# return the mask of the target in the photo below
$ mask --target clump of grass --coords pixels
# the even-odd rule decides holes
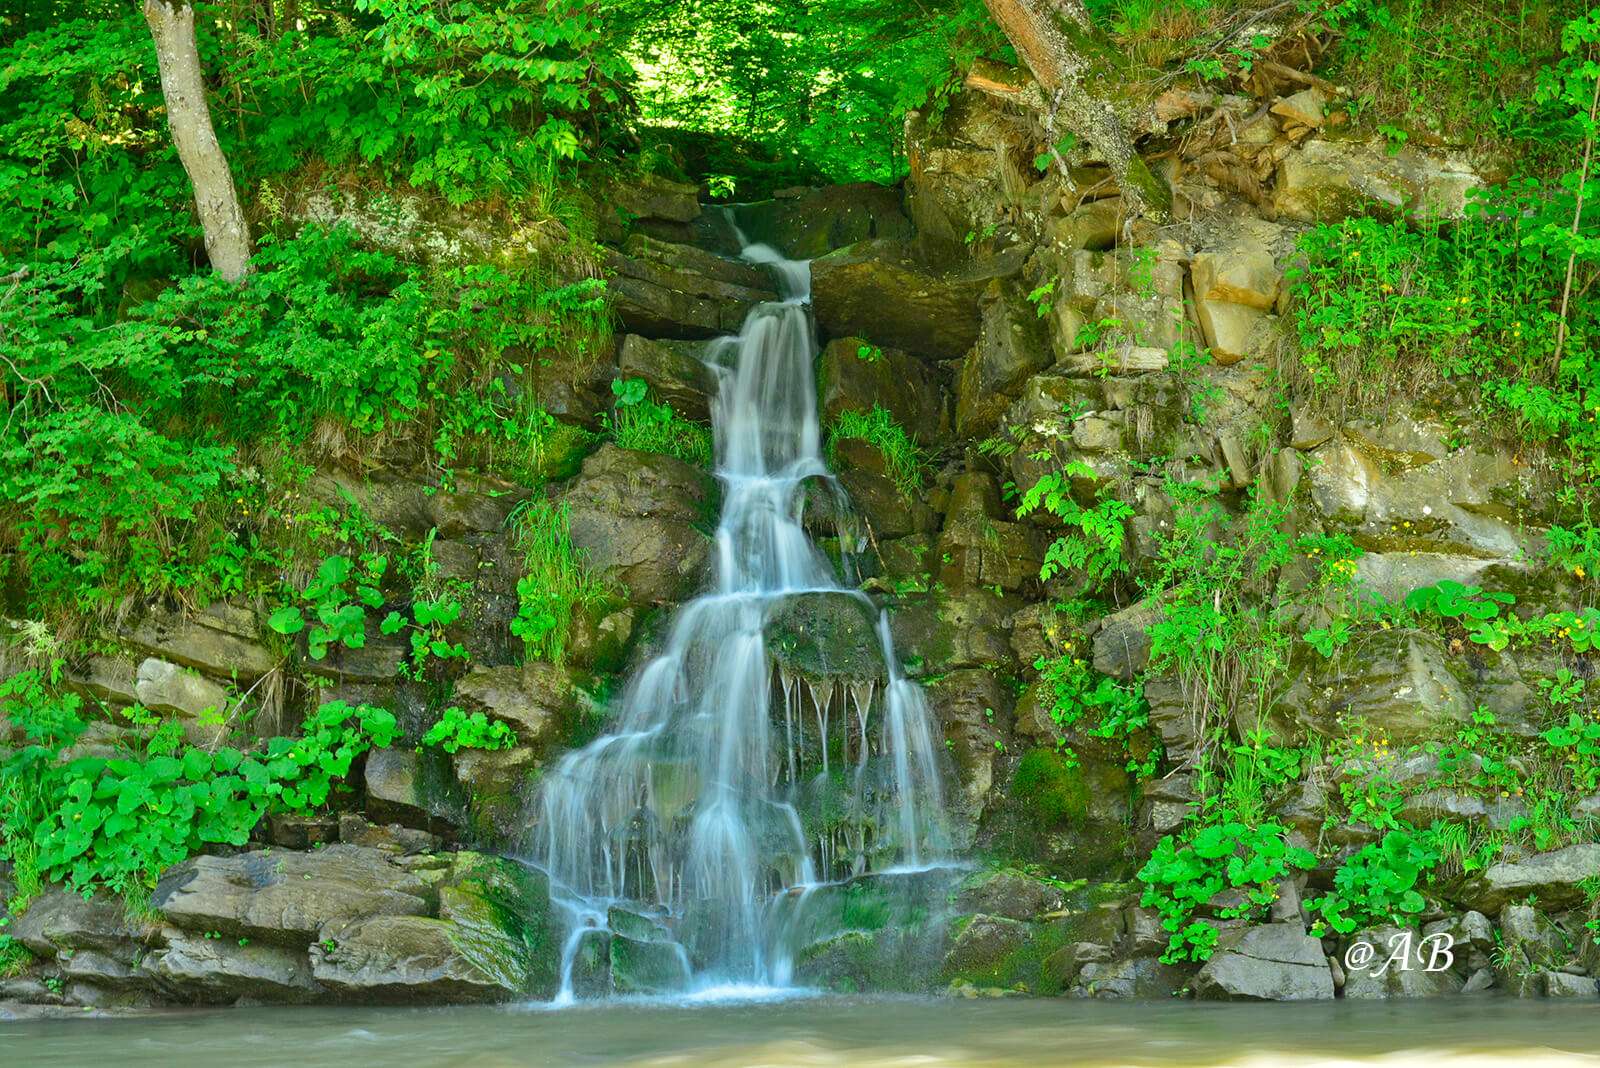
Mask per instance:
[[[608,422],[613,439],[619,447],[669,455],[695,466],[707,467],[711,464],[713,444],[710,428],[684,418],[667,404],[650,399],[644,379],[613,380],[612,391],[616,400],[614,412]]]
[[[869,413],[851,409],[841,413],[834,424],[830,437],[830,449],[840,439],[860,439],[877,448],[883,457],[886,473],[903,497],[909,498],[922,491],[925,460],[921,450],[906,430],[895,421],[889,411],[875,404]]]
[[[601,608],[612,598],[612,587],[590,566],[585,552],[571,541],[569,506],[544,500],[530,500],[511,515],[512,545],[524,561],[524,577],[517,582],[518,613],[509,626],[514,635],[524,640],[526,657],[563,663],[578,613]]]

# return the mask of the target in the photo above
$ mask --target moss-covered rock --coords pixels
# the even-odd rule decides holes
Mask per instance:
[[[767,650],[783,670],[814,680],[832,682],[839,679],[880,680],[886,676],[878,633],[876,611],[857,594],[825,592],[796,595],[784,598],[773,608],[766,622]]]
[[[690,976],[689,963],[682,947],[671,941],[642,941],[613,933],[610,943],[610,975],[612,987],[617,994],[660,994],[677,992],[687,988]]]

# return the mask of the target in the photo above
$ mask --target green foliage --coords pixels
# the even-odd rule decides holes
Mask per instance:
[[[670,455],[698,467],[709,467],[712,457],[712,436],[709,428],[681,417],[670,405],[649,399],[647,383],[641,378],[613,380],[611,388],[615,401],[614,412],[603,420],[617,445],[624,448]]]
[[[538,272],[455,267],[433,277],[384,253],[362,250],[350,231],[311,228],[288,241],[263,240],[257,270],[242,287],[199,273],[130,308],[84,306],[82,293],[103,295],[131,249],[125,240],[67,263],[35,262],[13,289],[1,330],[15,402],[0,435],[0,484],[33,608],[59,605],[89,612],[131,588],[203,601],[238,592],[278,568],[269,504],[283,489],[275,472],[250,463],[247,451],[266,441],[304,442],[317,427],[351,435],[374,435],[433,418],[429,406],[454,411],[433,435],[447,461],[478,439],[518,437],[524,423],[485,387],[487,414],[466,419],[458,400],[476,379],[498,380],[502,356],[570,337],[596,320],[600,299],[594,284],[548,288]],[[515,305],[524,325],[500,330],[494,317],[470,312],[478,299]],[[456,363],[457,351],[479,356],[469,368]]]
[[[1049,710],[1052,722],[1062,734],[1077,730],[1093,738],[1105,739],[1119,746],[1126,758],[1126,770],[1137,775],[1151,775],[1160,760],[1160,745],[1144,735],[1148,722],[1148,706],[1144,699],[1140,682],[1126,683],[1094,672],[1083,658],[1073,657],[1071,649],[1054,657],[1038,657],[1034,666],[1051,699]],[[1076,756],[1061,738],[1057,743],[1068,766],[1076,766]]]
[[[513,635],[522,639],[527,657],[562,663],[579,612],[594,611],[608,602],[612,594],[609,585],[589,567],[585,554],[571,542],[570,513],[567,504],[534,499],[519,508],[510,519],[513,549],[522,557],[525,574],[517,581],[518,613],[509,626]]]
[[[1068,527],[1070,532],[1055,539],[1047,549],[1040,571],[1041,580],[1048,581],[1059,572],[1070,570],[1081,572],[1097,587],[1127,569],[1128,564],[1124,556],[1125,522],[1133,516],[1133,509],[1105,488],[1101,489],[1093,506],[1085,508],[1074,498],[1071,480],[1077,477],[1094,479],[1094,472],[1080,461],[1072,461],[1061,471],[1047,473],[1025,492],[1016,510],[1019,517],[1027,516],[1041,507]]]
[[[1596,424],[1600,371],[1589,344],[1596,306],[1587,288],[1575,292],[1564,318],[1561,314],[1565,256],[1575,250],[1585,264],[1600,260],[1600,247],[1556,239],[1575,218],[1572,198],[1553,193],[1530,178],[1485,192],[1469,202],[1468,218],[1452,226],[1359,218],[1317,226],[1300,239],[1306,265],[1291,272],[1291,289],[1297,298],[1302,367],[1314,389],[1348,402],[1377,399],[1399,382],[1424,387],[1431,378],[1475,381],[1487,408],[1507,414],[1524,439],[1545,445],[1583,477],[1600,470],[1600,425]],[[1565,339],[1559,366],[1555,359],[1559,339]]]
[[[244,845],[259,822],[273,812],[308,812],[323,806],[357,757],[371,748],[389,745],[399,733],[394,716],[384,709],[327,702],[305,720],[300,738],[269,738],[259,752],[186,746],[175,720],[159,724],[135,708],[135,725],[151,728],[141,748],[111,757],[73,755],[69,750],[85,729],[77,695],[55,691],[38,672],[23,672],[0,684],[0,711],[27,736],[0,766],[7,789],[0,797],[0,856],[17,857],[20,842],[33,851],[40,872],[84,893],[102,885],[118,891],[151,882],[157,873],[210,844]]]
[[[921,491],[926,460],[922,451],[909,434],[893,417],[891,412],[875,403],[871,411],[849,410],[841,413],[830,429],[829,438],[830,462],[835,442],[842,439],[860,439],[875,447],[882,455],[885,472],[902,496],[909,499]]]
[[[358,564],[339,554],[325,558],[311,582],[298,595],[299,604],[287,603],[270,614],[267,621],[270,630],[289,637],[305,631],[307,655],[314,660],[323,660],[331,647],[341,645],[352,650],[366,647],[368,612],[382,609],[386,601],[380,587],[388,570],[388,556],[367,552]],[[449,597],[418,597],[409,605],[409,616],[392,609],[379,621],[379,632],[387,637],[404,632],[411,646],[410,660],[397,666],[402,673],[420,679],[429,660],[467,659],[463,645],[449,641],[443,632],[461,616],[461,602]]]
[[[467,713],[459,707],[452,706],[444,709],[435,723],[421,739],[421,746],[436,746],[453,755],[460,749],[501,750],[515,747],[517,740],[511,728],[503,721],[489,720],[483,711]]]
[[[432,0],[355,0],[356,11],[378,16],[369,38],[381,48],[384,110],[367,113],[368,123],[343,135],[369,161],[391,154],[414,160],[407,177],[414,186],[434,185],[450,200],[461,203],[487,190],[518,192],[519,183],[548,174],[557,162],[585,158],[583,133],[578,124],[586,113],[618,105],[632,70],[605,23],[606,5],[584,0],[515,0],[491,4],[460,0],[442,6]]]
[[[1403,923],[1425,909],[1426,901],[1417,887],[1418,881],[1440,861],[1440,855],[1425,835],[1394,828],[1380,842],[1367,845],[1343,863],[1335,873],[1333,892],[1308,899],[1306,907],[1319,915],[1320,921],[1342,935],[1375,923]]]
[[[642,6],[627,47],[644,70],[636,92],[643,122],[655,127],[697,130],[745,139],[755,144],[706,163],[708,170],[764,170],[760,184],[768,188],[808,180],[892,182],[905,173],[907,164],[898,135],[907,111],[920,108],[939,116],[959,88],[960,70],[979,54],[1004,44],[979,0],[938,0],[914,14],[887,0],[822,0],[813,4],[786,0],[754,7],[736,0],[670,0]]]
[[[1446,0],[1344,0],[1329,12],[1339,29],[1327,76],[1350,88],[1354,98],[1350,110],[1359,125],[1370,127],[1378,121],[1400,130],[1425,131],[1452,143],[1491,141],[1523,147],[1550,135],[1551,116],[1529,98],[1540,63],[1553,54],[1563,12],[1580,7],[1576,4],[1530,4],[1514,0],[1497,0],[1477,9]]]
[[[1209,959],[1217,937],[1217,929],[1193,915],[1225,889],[1243,893],[1243,903],[1214,909],[1217,917],[1227,919],[1263,912],[1276,897],[1276,883],[1296,869],[1310,869],[1316,858],[1308,851],[1287,844],[1285,828],[1269,821],[1253,826],[1231,820],[1204,826],[1182,839],[1164,835],[1137,876],[1145,887],[1140,904],[1159,910],[1170,944],[1162,959],[1171,962]]]

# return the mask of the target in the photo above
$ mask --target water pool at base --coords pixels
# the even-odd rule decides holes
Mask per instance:
[[[200,1011],[128,1018],[0,1022],[0,1064],[8,1068],[136,1068],[159,1065],[165,1068],[474,1068],[635,1066],[701,1068],[848,1066],[852,1068],[1037,1068],[1041,1066],[1219,1066],[1428,1065],[1438,1068],[1501,1065],[1600,1065],[1600,1009],[1593,1005],[1484,999],[1287,1005],[1217,1005],[1189,1003],[1111,1003],[1065,1000],[944,1000],[789,996],[728,1001],[599,1003],[560,1010],[516,1007],[397,1009],[318,1007]]]

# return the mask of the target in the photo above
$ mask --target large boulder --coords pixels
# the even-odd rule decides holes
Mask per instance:
[[[261,629],[253,611],[219,601],[201,612],[186,614],[152,611],[132,626],[119,630],[115,639],[122,644],[156,658],[200,671],[210,676],[246,685],[254,682],[278,665],[279,660],[260,641]]]
[[[316,852],[258,851],[228,856],[197,856],[168,870],[160,879],[150,903],[171,925],[187,931],[216,932],[231,938],[303,946],[311,942],[324,925],[379,916],[420,916],[428,913],[431,894],[425,881],[416,873],[397,864],[384,852],[336,843]]]
[[[1580,907],[1589,900],[1582,884],[1587,880],[1600,879],[1600,843],[1583,843],[1536,855],[1518,861],[1491,865],[1475,876],[1455,895],[1458,900],[1482,912],[1493,914],[1509,903],[1532,901],[1542,908],[1554,911]]]
[[[962,356],[978,338],[980,319],[979,296],[991,281],[1018,273],[1025,249],[1013,249],[1010,254],[940,272],[931,271],[914,258],[908,245],[888,239],[873,239],[831,253],[812,262],[812,296],[817,322],[827,337],[855,336],[941,360]]]
[[[1467,160],[1455,154],[1405,147],[1394,153],[1384,142],[1312,139],[1284,157],[1278,166],[1273,205],[1280,217],[1312,222],[1334,222],[1351,215],[1372,214],[1400,215],[1413,213],[1429,217],[1462,218],[1469,192],[1485,184]]]
[[[658,400],[667,403],[673,410],[691,420],[705,422],[710,420],[711,399],[715,392],[715,384],[710,368],[701,358],[704,342],[649,338],[630,333],[623,338],[618,351],[618,373],[623,379],[642,378]]]
[[[387,748],[368,753],[364,769],[367,814],[380,823],[394,823],[433,834],[444,835],[466,820],[469,799],[457,787],[456,778],[443,751],[436,749]]]
[[[150,710],[175,716],[182,724],[185,736],[193,745],[214,745],[224,732],[226,714],[231,703],[227,690],[193,670],[152,657],[141,662],[137,670],[135,689],[139,703]]]
[[[1340,432],[1308,451],[1310,461],[1305,474],[1311,505],[1328,523],[1355,533],[1370,552],[1441,553],[1500,560],[1520,559],[1532,553],[1523,518],[1505,504],[1509,500],[1526,500],[1533,474],[1506,452],[1446,447],[1448,429],[1435,421],[1397,415],[1381,424],[1348,423]]]
[[[1319,941],[1307,934],[1299,923],[1275,923],[1226,932],[1219,940],[1215,953],[1195,977],[1196,996],[1213,1000],[1320,1000],[1334,998],[1333,978]]]
[[[792,259],[814,259],[840,248],[871,238],[910,239],[913,226],[902,210],[900,190],[869,183],[779,190],[772,200],[740,205],[733,209],[739,227],[751,242],[771,245]]]
[[[629,237],[622,250],[605,249],[604,262],[613,306],[626,331],[653,337],[678,338],[708,338],[737,332],[752,304],[778,299],[771,277],[759,267],[691,246],[656,240],[640,233]]]
[[[73,953],[84,950],[119,952],[141,940],[141,932],[128,921],[123,904],[113,894],[101,893],[87,898],[57,886],[37,897],[21,915],[14,918],[7,932],[37,956],[48,958],[61,953]]]
[[[1014,398],[1017,387],[1032,375],[1050,365],[1056,359],[1046,327],[1017,284],[1004,282],[983,301],[977,342],[963,360],[957,386],[955,421],[958,433],[967,436],[989,433]]]
[[[456,683],[452,701],[468,713],[482,711],[488,719],[505,723],[516,733],[518,744],[542,751],[563,735],[575,697],[574,684],[565,670],[549,662],[530,659],[523,666],[475,667]]]
[[[847,337],[830,341],[821,354],[818,369],[821,417],[830,424],[846,411],[868,411],[880,405],[922,446],[938,443],[944,423],[944,400],[936,377],[925,362],[898,349],[875,346],[861,338]]]
[[[145,967],[156,980],[177,999],[208,1004],[230,1004],[242,998],[266,1002],[302,1002],[311,1000],[319,993],[305,951],[243,938],[220,938],[168,926],[161,933],[162,947],[145,958]]]
[[[930,109],[911,112],[907,117],[905,137],[910,173],[907,183],[907,208],[922,244],[933,254],[950,261],[963,257],[1037,176],[1026,169],[1033,153],[1025,127],[1004,106],[986,93],[966,92],[955,95],[941,115]]]
[[[562,498],[570,508],[571,539],[593,566],[625,587],[629,602],[640,608],[675,601],[697,587],[710,552],[707,530],[715,507],[715,485],[708,474],[670,456],[622,449],[608,443],[584,461],[580,474],[565,488]]]
[[[1447,959],[1441,955],[1435,960],[1434,948],[1442,944],[1439,940],[1428,942],[1421,931],[1388,926],[1358,930],[1345,941],[1347,951],[1341,955],[1345,969],[1344,997],[1354,999],[1383,999],[1445,996],[1461,992],[1464,982],[1462,976],[1446,964]],[[1360,955],[1348,952],[1348,947],[1364,942],[1374,950],[1370,960],[1359,968]],[[1464,945],[1459,951],[1464,959],[1467,949]],[[1445,945],[1453,954],[1457,952],[1452,946]]]

